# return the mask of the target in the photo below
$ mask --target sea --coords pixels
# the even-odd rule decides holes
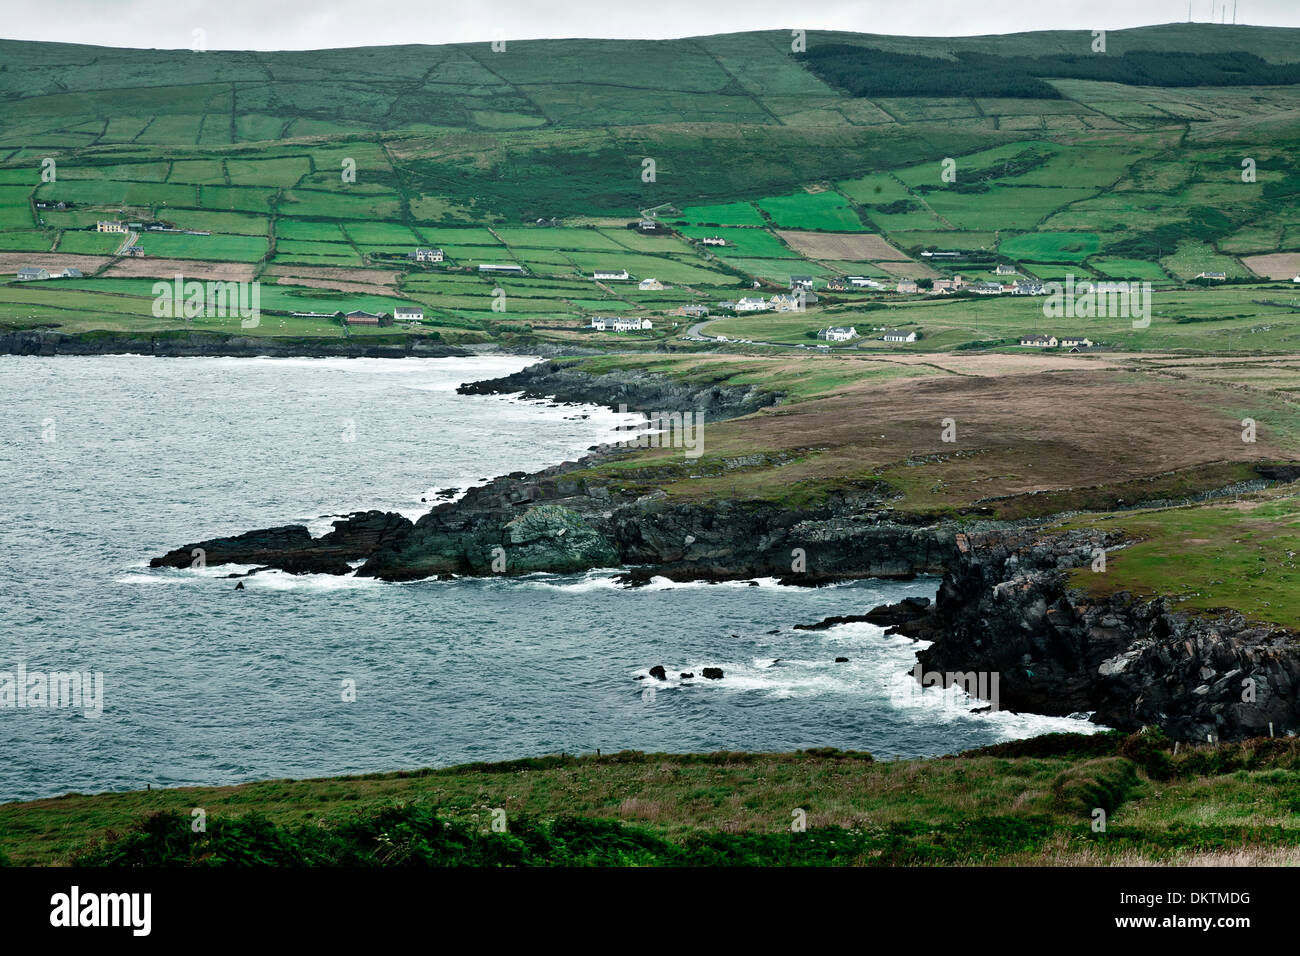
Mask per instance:
[[[931,756],[1054,731],[1094,731],[1086,719],[984,711],[958,688],[920,688],[910,674],[918,645],[865,623],[802,632],[792,627],[936,591],[938,580],[856,581],[811,588],[753,582],[616,584],[617,571],[394,583],[345,576],[256,573],[235,590],[234,566],[150,570],[148,560],[189,542],[295,522],[323,534],[334,517],[379,508],[417,517],[438,502],[500,474],[576,460],[592,445],[614,440],[626,417],[600,407],[456,393],[458,384],[510,374],[537,360],[526,356],[411,359],[168,358],[124,356],[0,358],[0,802],[81,793],[405,770],[560,753],[770,751],[823,747],[870,751],[879,759]],[[71,673],[83,676],[81,700],[71,701]],[[721,680],[702,679],[705,667],[722,669]],[[648,676],[654,665],[665,667],[667,681]]]

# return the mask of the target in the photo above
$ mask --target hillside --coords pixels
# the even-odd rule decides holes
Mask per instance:
[[[1174,748],[1157,734],[1051,735],[934,760],[874,761],[869,754],[824,749],[787,754],[643,754],[565,756],[366,776],[55,798],[0,806],[0,840],[12,864],[321,866],[500,865],[1078,865],[1294,865],[1300,845],[1293,791],[1299,763],[1293,741],[1258,740],[1232,745]],[[205,831],[191,826],[196,808],[205,811]]]

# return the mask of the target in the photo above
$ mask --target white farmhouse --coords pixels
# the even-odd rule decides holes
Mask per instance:
[[[625,269],[617,271],[605,270],[595,270],[593,273],[593,280],[626,280],[630,279],[629,273]]]
[[[736,312],[751,312],[764,311],[770,308],[769,304],[763,297],[755,298],[744,297],[737,301],[734,308]]]
[[[882,337],[883,341],[895,343],[913,343],[917,341],[917,335],[915,331],[895,330],[888,330]]]
[[[855,327],[830,327],[817,333],[817,337],[823,339],[830,341],[847,341],[858,336]]]

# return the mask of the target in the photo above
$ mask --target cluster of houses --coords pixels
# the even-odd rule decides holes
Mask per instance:
[[[1090,348],[1094,345],[1093,341],[1085,337],[1073,336],[1065,336],[1061,337],[1039,334],[1023,335],[1019,341],[1020,346],[1038,348],[1054,348],[1059,347],[1066,348],[1072,351],[1079,351],[1086,348]]]
[[[807,305],[816,301],[816,297],[805,293],[801,295],[773,295],[770,299],[762,297],[743,297],[735,301],[724,301],[717,303],[720,309],[733,311],[737,313],[746,313],[772,311],[779,312],[799,311]]]
[[[818,332],[816,337],[828,341],[847,341],[860,336],[855,327],[829,327]],[[879,340],[892,343],[915,343],[918,337],[916,331],[912,330],[886,329],[876,329],[883,332]]]
[[[653,329],[653,324],[650,319],[646,318],[611,316],[592,316],[591,321],[591,328],[596,331],[611,331],[616,332],[639,331],[648,331]]]
[[[933,280],[931,292],[935,294],[951,294],[959,292],[968,292],[981,295],[999,295],[1003,294],[1036,296],[1047,294],[1043,283],[1034,279],[1019,279],[1013,282],[1002,283],[991,281],[968,282],[960,275],[956,275],[951,278],[938,278]],[[902,279],[897,283],[896,292],[903,294],[915,294],[921,291],[915,279]],[[999,274],[1015,274],[1011,267],[1005,267],[1008,271]]]
[[[20,281],[28,281],[64,278],[82,278],[83,274],[80,269],[69,267],[53,273],[46,269],[38,267],[24,267],[17,270],[16,279]]]

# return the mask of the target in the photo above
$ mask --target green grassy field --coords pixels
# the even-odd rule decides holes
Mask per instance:
[[[878,761],[863,753],[817,750],[786,754],[650,754],[626,752],[604,756],[559,756],[400,773],[84,796],[0,805],[0,859],[13,865],[318,865],[1095,865],[1171,863],[1293,864],[1300,860],[1295,791],[1300,775],[1300,753],[1292,740],[1174,749],[1159,734],[1052,735],[970,751],[953,759]],[[195,807],[206,811],[206,830],[196,834],[190,825]],[[1096,808],[1105,810],[1105,830],[1093,830]]]

